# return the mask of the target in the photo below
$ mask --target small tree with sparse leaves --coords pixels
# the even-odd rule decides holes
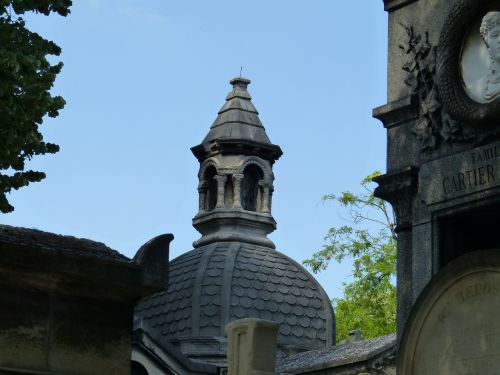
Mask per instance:
[[[376,172],[362,180],[361,184],[363,191],[357,194],[347,191],[338,196],[332,194],[324,196],[322,200],[338,202],[348,212],[351,225],[330,228],[325,239],[326,243],[322,249],[303,262],[316,273],[326,269],[332,259],[340,263],[347,258],[352,259],[354,268],[352,275],[354,280],[350,283],[344,283],[343,297],[333,299],[336,316],[338,341],[345,339],[350,330],[358,329],[362,331],[365,339],[395,332],[396,326],[396,289],[393,283],[396,273],[396,238],[393,212],[386,202],[374,196],[374,191],[372,179],[381,173]],[[373,223],[380,228],[377,231],[367,229],[364,224],[369,222]]]

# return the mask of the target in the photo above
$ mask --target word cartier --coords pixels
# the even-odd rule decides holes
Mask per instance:
[[[450,176],[444,177],[442,181],[443,190],[445,194],[460,192],[467,190],[475,190],[475,188],[491,184],[496,182],[495,171],[495,167],[492,163],[468,170],[462,171]],[[500,157],[500,145],[496,145],[491,147],[485,148],[478,151],[474,151],[470,153],[471,159],[473,164],[480,162],[486,162]]]

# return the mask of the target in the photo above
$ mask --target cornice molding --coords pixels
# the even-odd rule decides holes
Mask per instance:
[[[384,10],[388,12],[391,12],[401,8],[411,3],[418,1],[419,0],[384,0]]]

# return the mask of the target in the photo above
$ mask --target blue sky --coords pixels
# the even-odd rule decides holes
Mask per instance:
[[[363,2],[327,0],[303,1],[254,0],[248,1],[77,0],[68,17],[34,15],[28,18],[28,26],[62,46],[63,71],[58,77],[53,91],[66,99],[67,105],[58,118],[46,120],[40,129],[46,140],[61,145],[59,154],[36,157],[29,167],[47,172],[47,179],[10,194],[9,199],[15,206],[15,212],[0,217],[1,223],[33,228],[97,240],[131,257],[144,242],[159,234],[169,232],[176,236],[171,248],[171,258],[191,249],[199,234],[190,226],[197,209],[197,161],[189,150],[203,139],[230,89],[229,80],[238,75],[243,65],[243,76],[252,80],[249,90],[271,141],[281,146],[284,154],[274,167],[275,179],[273,214],[279,227],[271,236],[278,250],[300,261],[322,247],[324,236],[331,225],[343,225],[343,214],[336,206],[320,202],[324,194],[358,189],[359,181],[374,170],[385,170],[386,134],[381,124],[370,116],[372,108],[386,103],[387,16],[381,0]],[[332,267],[317,277],[331,297],[339,296],[342,283],[351,272],[348,265]]]

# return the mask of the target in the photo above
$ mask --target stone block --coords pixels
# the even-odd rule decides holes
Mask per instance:
[[[275,375],[275,369],[277,334],[279,326],[275,323],[270,321],[249,318],[231,322],[226,327],[226,331],[228,338],[228,375]]]

